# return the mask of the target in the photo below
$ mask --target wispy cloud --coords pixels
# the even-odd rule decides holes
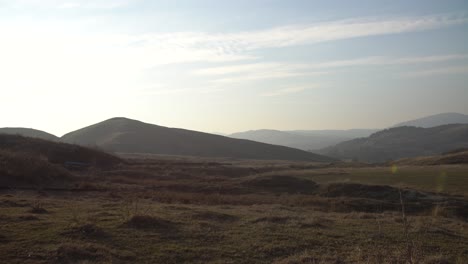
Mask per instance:
[[[329,73],[331,68],[350,67],[381,66],[390,65],[422,64],[442,62],[468,59],[468,55],[464,54],[449,54],[447,55],[426,56],[412,57],[396,57],[396,58],[381,56],[368,57],[346,60],[338,60],[321,62],[301,63],[281,63],[277,62],[265,63],[247,63],[216,67],[211,67],[194,70],[192,74],[196,75],[214,77],[212,82],[217,83],[228,83],[267,79],[272,79],[293,77],[302,76],[321,75]]]
[[[70,9],[82,8],[87,9],[111,9],[123,7],[128,5],[133,2],[130,0],[67,0],[16,0],[4,0],[0,2],[0,6],[4,6],[17,9],[34,8]]]
[[[306,71],[278,70],[280,71],[260,71],[252,72],[246,75],[238,75],[229,77],[214,79],[209,82],[216,84],[229,84],[250,81],[268,80],[275,79],[289,78],[303,76],[315,76],[324,75],[328,73],[324,71],[314,71],[312,72]]]
[[[142,77],[144,71],[168,64],[196,63],[235,63],[244,62],[244,65],[234,65],[215,68],[206,68],[193,72],[197,75],[206,77],[217,76],[209,81],[215,85],[237,82],[319,75],[328,73],[327,68],[360,65],[399,64],[449,60],[459,58],[459,55],[453,55],[418,58],[406,58],[392,59],[384,57],[373,57],[350,60],[302,64],[294,63],[271,63],[259,62],[262,58],[256,56],[255,49],[276,48],[361,37],[429,30],[468,22],[466,16],[449,14],[414,17],[401,17],[381,19],[353,19],[327,22],[309,25],[295,25],[233,33],[184,32],[135,34],[115,34],[107,32],[92,34],[87,30],[92,24],[76,25],[74,21],[65,21],[65,25],[58,21],[15,19],[6,23],[0,19],[0,56],[1,86],[17,89],[24,87],[34,87],[57,91],[67,86],[77,90],[94,90],[98,87],[110,87],[123,90],[139,85],[145,85],[154,80],[146,80]],[[110,0],[92,1],[78,1],[31,0],[7,1],[1,3],[16,3],[20,5],[50,5],[64,8],[85,7],[104,8],[127,4],[125,0],[115,2]]]
[[[325,62],[317,63],[310,66],[316,68],[328,68],[339,67],[360,66],[393,65],[416,64],[432,63],[448,61],[468,59],[468,54],[449,54],[447,55],[426,56],[412,57],[405,57],[395,58],[383,56],[379,56],[369,57],[347,60],[341,60]]]
[[[353,19],[334,21],[308,25],[293,25],[253,31],[232,33],[220,33],[184,32],[160,34],[152,34],[141,36],[141,40],[149,46],[163,50],[176,48],[187,52],[204,55],[209,59],[213,54],[223,57],[227,56],[244,55],[248,52],[265,48],[276,48],[310,44],[361,37],[403,33],[435,29],[468,22],[468,17],[461,15],[448,14],[414,17],[402,17],[382,19]]]
[[[455,66],[451,67],[448,67],[431,69],[427,70],[415,71],[403,74],[403,76],[408,77],[423,77],[436,75],[440,75],[461,74],[468,74],[468,66]]]
[[[99,36],[82,34],[70,36],[61,32],[53,32],[53,27],[60,27],[58,23],[43,25],[48,32],[41,32],[45,29],[36,30],[42,25],[23,25],[26,32],[17,33],[22,27],[16,27],[13,31],[11,26],[3,28],[0,23],[0,33],[2,40],[17,47],[25,46],[27,42],[35,51],[40,47],[46,47],[50,51],[77,46],[75,42],[97,50],[104,49],[106,54],[114,50],[113,57],[133,64],[137,63],[138,68],[149,68],[159,65],[193,62],[224,62],[255,59],[254,50],[265,48],[276,48],[360,37],[409,32],[433,29],[468,22],[468,17],[457,15],[434,15],[421,17],[376,19],[353,19],[327,22],[310,25],[294,25],[254,31],[231,33],[178,32],[170,33],[154,33],[135,35],[100,34]],[[52,3],[71,6],[90,6],[101,7],[127,3],[127,1],[111,1],[107,0],[95,1],[60,1],[46,0],[45,3]],[[379,58],[371,58],[366,61],[337,62],[333,65],[350,63],[355,65],[359,63],[378,63]],[[40,5],[43,1],[33,0],[23,0],[18,3],[27,3]],[[269,65],[255,65],[262,67],[269,67]],[[224,72],[231,70],[225,67]],[[324,67],[328,65],[318,65]],[[230,69],[235,71],[239,69]]]
[[[307,86],[297,86],[289,87],[273,91],[262,94],[260,95],[266,97],[280,96],[289,94],[298,93],[311,88],[316,87],[318,86],[316,85],[309,85]]]
[[[245,63],[243,64],[239,64],[219,67],[215,67],[200,69],[193,71],[192,74],[207,77],[216,77],[210,81],[216,84],[222,84],[235,83],[249,81],[254,81],[270,79],[274,79],[287,78],[301,76],[319,75],[326,74],[326,72],[318,71],[310,71],[308,65],[304,64],[284,63]]]

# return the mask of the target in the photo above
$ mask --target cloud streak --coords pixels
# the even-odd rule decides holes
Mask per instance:
[[[340,60],[311,63],[280,63],[276,62],[266,63],[248,63],[216,67],[212,67],[194,70],[192,74],[202,76],[216,77],[212,82],[217,83],[228,83],[267,79],[274,79],[301,76],[322,75],[330,73],[330,69],[336,68],[349,67],[383,66],[394,65],[425,64],[461,60],[468,59],[468,54],[449,54],[447,55],[391,58],[392,57],[378,56],[361,58],[346,60]]]
[[[31,8],[36,9],[40,8],[51,9],[110,9],[120,8],[128,5],[133,1],[129,0],[71,0],[67,1],[59,0],[4,0],[0,2],[0,6],[18,9],[27,9]]]
[[[239,53],[266,48],[276,48],[310,44],[354,38],[421,31],[447,27],[468,22],[468,17],[461,15],[438,15],[415,17],[405,17],[382,19],[352,19],[327,22],[310,25],[294,25],[254,31],[225,34],[201,33],[189,32],[173,33],[149,36],[147,40],[154,43],[198,50],[215,49],[220,53],[227,54]]]
[[[116,34],[105,32],[98,34],[90,34],[88,20],[82,28],[77,21],[66,21],[66,25],[61,21],[25,20],[14,19],[11,21],[0,19],[0,59],[0,71],[4,77],[0,80],[0,86],[19,90],[45,89],[56,92],[67,86],[71,89],[92,91],[99,87],[111,87],[115,90],[126,90],[130,87],[147,85],[155,79],[144,79],[145,72],[161,66],[173,64],[202,63],[237,63],[241,62],[245,64],[200,69],[193,72],[196,76],[211,77],[208,81],[216,86],[231,83],[327,74],[330,68],[366,65],[381,65],[423,63],[459,59],[465,55],[451,55],[394,59],[383,57],[372,57],[350,60],[301,64],[297,63],[274,63],[258,62],[262,59],[255,55],[255,50],[303,45],[361,37],[411,32],[441,28],[468,22],[467,16],[448,14],[416,17],[402,17],[382,19],[353,19],[327,22],[309,25],[295,25],[233,33],[184,32],[135,34]],[[128,3],[128,1],[51,1],[24,0],[19,2],[3,1],[4,4],[15,3],[26,6],[50,6],[65,5],[60,8],[110,8]],[[69,32],[70,24],[74,30]]]
[[[468,74],[468,66],[455,66],[451,67],[437,68],[433,69],[417,71],[406,73],[402,76],[409,77],[426,77],[436,75],[441,75],[462,74]]]
[[[266,93],[265,93],[260,96],[269,97],[280,96],[297,93],[304,91],[317,85],[307,85],[309,86],[305,86],[289,87],[281,89]]]

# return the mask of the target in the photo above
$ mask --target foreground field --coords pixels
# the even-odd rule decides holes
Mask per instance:
[[[74,173],[76,178],[71,182],[52,189],[40,184],[33,188],[28,187],[5,189],[0,193],[0,253],[5,263],[430,263],[468,263],[468,202],[466,198],[468,187],[468,166],[388,167],[348,168],[342,164],[335,165],[303,163],[190,160],[185,159],[132,157],[124,164],[104,169],[90,169]]]

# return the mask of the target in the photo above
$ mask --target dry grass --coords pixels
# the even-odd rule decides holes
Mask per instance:
[[[69,172],[78,179],[69,188],[35,190],[16,188],[0,191],[0,251],[3,259],[11,263],[260,263],[466,263],[468,259],[468,246],[467,199],[462,196],[453,196],[449,188],[439,192],[428,192],[427,173],[435,168],[413,168],[403,175],[409,175],[412,188],[402,188],[401,199],[398,186],[404,178],[395,173],[393,186],[379,186],[377,176],[390,172],[388,168],[327,168],[312,164],[255,162],[190,160],[145,158],[132,160],[113,168],[97,168],[88,171]],[[467,174],[468,167],[448,168],[449,173]],[[351,183],[335,183],[341,177],[357,177]],[[46,214],[32,214],[31,208],[47,210]]]

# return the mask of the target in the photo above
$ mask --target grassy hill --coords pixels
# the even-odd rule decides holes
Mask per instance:
[[[0,134],[0,187],[37,186],[48,186],[46,187],[61,186],[75,177],[68,169],[74,169],[69,166],[84,166],[87,168],[108,168],[123,162],[121,159],[109,154],[96,150],[74,145],[15,135]]]
[[[440,155],[421,157],[401,159],[391,163],[393,164],[398,165],[415,165],[419,166],[432,165],[460,164],[468,164],[468,149],[445,153]]]
[[[468,125],[457,124],[446,125],[430,128],[404,127],[391,128],[375,133],[368,137],[356,139],[344,142],[328,148],[322,149],[319,153],[341,159],[350,159],[368,162],[385,162],[391,160],[413,157],[435,155],[457,148],[468,147]]]
[[[17,127],[19,128],[4,127],[6,128],[0,128],[0,134],[4,134],[21,135],[27,137],[39,138],[47,140],[56,141],[60,139],[58,137],[54,135],[40,130],[29,128],[23,128]]]
[[[287,147],[271,145],[247,140],[235,139],[217,135],[182,129],[159,126],[125,118],[113,118],[67,134],[62,137],[62,141],[87,146],[97,146],[108,151],[128,153],[146,153],[172,155],[197,156],[208,157],[224,157],[248,159],[291,160],[301,160],[323,162],[328,162],[334,159],[304,151]]]
[[[444,125],[449,124],[468,124],[468,115],[457,113],[443,113],[429,116],[408,121],[397,124],[392,127],[408,126],[421,127],[426,128]]]
[[[30,155],[39,156],[51,163],[63,165],[67,162],[79,162],[88,164],[92,166],[103,167],[110,166],[122,162],[120,159],[110,154],[98,150],[70,144],[49,141],[41,139],[25,137],[17,135],[0,135],[0,150],[12,152],[28,153]]]

